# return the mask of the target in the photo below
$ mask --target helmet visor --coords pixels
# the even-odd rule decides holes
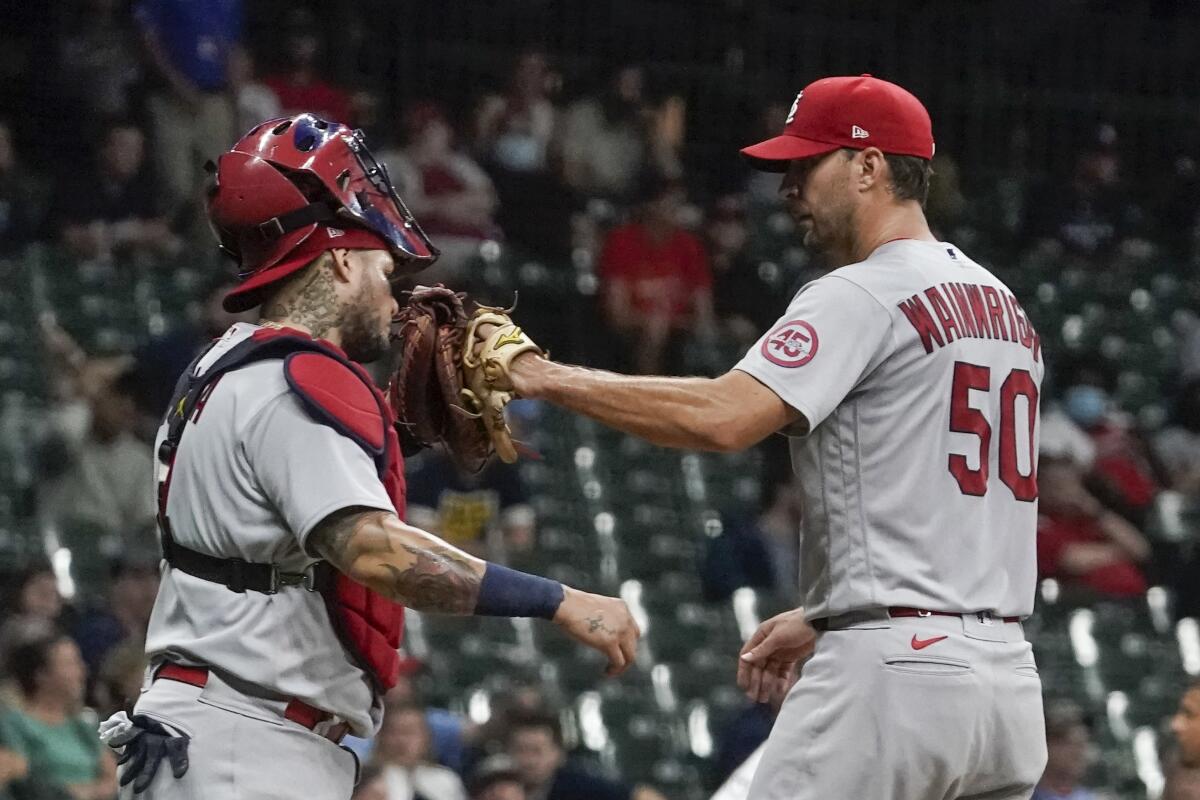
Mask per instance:
[[[357,131],[347,140],[361,167],[358,175],[346,175],[344,186],[339,178],[339,187],[345,194],[347,212],[388,242],[397,257],[423,262],[422,268],[437,258],[439,251],[429,239],[397,193],[384,165],[377,160],[365,145],[361,131]]]

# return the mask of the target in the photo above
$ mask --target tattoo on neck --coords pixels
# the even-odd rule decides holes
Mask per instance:
[[[261,315],[264,320],[299,323],[309,330],[314,338],[323,338],[331,328],[340,326],[342,313],[338,305],[332,277],[326,259],[320,259],[311,265],[294,281],[283,287],[271,301],[264,307]]]

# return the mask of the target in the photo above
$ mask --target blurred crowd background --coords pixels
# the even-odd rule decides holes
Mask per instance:
[[[306,110],[362,128],[443,257],[420,281],[440,281],[498,305],[520,296],[516,316],[556,358],[638,373],[717,374],[729,368],[821,268],[800,246],[777,199],[778,177],[749,172],[735,149],[779,130],[796,91],[818,76],[870,72],[908,87],[930,107],[938,146],[928,213],[936,232],[997,273],[1016,293],[1040,333],[1048,369],[1042,409],[1038,611],[1027,624],[1045,682],[1050,760],[1038,798],[1200,798],[1197,777],[1178,765],[1170,727],[1190,724],[1175,708],[1200,667],[1200,84],[1200,6],[1184,0],[769,2],[762,0],[323,2],[257,0],[69,0],[37,6],[4,0],[0,13],[0,611],[0,798],[112,798],[116,784],[94,732],[96,720],[130,703],[142,681],[142,638],[158,584],[150,440],[176,377],[198,348],[233,322],[217,302],[232,276],[203,220],[204,165],[260,120]],[[796,603],[796,531],[803,517],[782,439],[735,456],[666,451],[525,400],[511,408],[528,457],[466,476],[435,451],[409,462],[409,519],[476,553],[627,599],[646,634],[637,667],[618,681],[601,680],[601,664],[536,622],[409,617],[404,676],[376,739],[353,744],[368,766],[355,797],[374,800],[706,798],[768,734],[775,708],[748,705],[733,686],[736,651],[761,618]]]

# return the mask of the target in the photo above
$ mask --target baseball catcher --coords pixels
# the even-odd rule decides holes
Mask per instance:
[[[494,431],[503,456],[513,455],[499,413],[505,394],[456,386],[435,352],[456,352],[492,318],[487,310],[469,321],[458,296],[444,290],[421,290],[400,318],[389,280],[432,264],[437,254],[358,133],[308,114],[261,123],[218,160],[207,208],[222,248],[241,265],[240,283],[223,301],[229,311],[261,307],[259,324],[238,323],[201,353],[182,375],[156,440],[158,506],[164,572],[145,643],[149,664],[143,691],[131,715],[121,712],[102,724],[101,737],[120,754],[122,795],[155,798],[348,798],[356,777],[356,757],[338,744],[348,732],[370,737],[381,724],[382,696],[397,679],[405,606],[428,613],[548,618],[575,639],[608,655],[610,675],[631,663],[639,632],[624,603],[473,558],[403,520],[405,509],[403,458],[392,406],[360,365],[384,357],[396,335],[405,356],[426,360],[403,365],[390,391],[408,415],[400,425],[409,441],[457,443],[475,427],[476,438],[459,457],[483,459],[491,445],[478,432]]]

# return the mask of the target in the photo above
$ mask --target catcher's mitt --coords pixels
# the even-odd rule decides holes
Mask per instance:
[[[494,447],[502,460],[511,463],[517,458],[510,431],[503,415],[503,408],[516,396],[509,371],[513,358],[530,350],[544,356],[544,352],[509,317],[510,309],[480,306],[475,312],[466,329],[461,359],[466,387],[461,393],[465,404],[481,417]]]
[[[398,365],[388,389],[388,398],[396,418],[396,423],[406,454],[442,442],[462,469],[475,473],[483,467],[492,449],[486,428],[478,414],[462,408],[460,396],[464,385],[460,365],[464,335],[470,318],[464,307],[465,295],[439,285],[433,287],[417,286],[393,322],[391,335]]]

